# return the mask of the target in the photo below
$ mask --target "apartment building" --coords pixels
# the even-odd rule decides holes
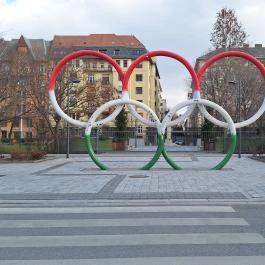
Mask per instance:
[[[6,113],[2,115],[1,130],[0,138],[21,138],[36,137],[40,132],[40,123],[47,122],[40,114],[40,112],[35,112],[28,108],[33,99],[25,98],[29,91],[35,92],[38,101],[40,94],[46,97],[41,101],[43,110],[49,113],[47,94],[43,94],[43,90],[47,89],[47,84],[52,70],[60,59],[74,51],[81,50],[95,50],[109,55],[126,71],[133,61],[148,50],[134,35],[98,34],[80,36],[65,36],[55,35],[52,41],[48,41],[41,39],[28,39],[24,36],[10,41],[0,40],[0,88],[2,99],[5,91],[16,91],[17,98],[16,103],[17,110],[13,110],[14,121]],[[120,97],[122,89],[122,84],[116,70],[107,62],[99,58],[88,56],[84,56],[71,61],[64,69],[63,78],[58,77],[58,89],[65,85],[67,94],[60,95],[63,99],[58,101],[66,111],[66,96],[68,96],[68,112],[74,118],[84,120],[99,106],[105,102]],[[158,117],[161,118],[161,89],[159,72],[154,58],[146,60],[137,66],[129,81],[129,94],[131,98],[144,103],[157,113]],[[129,117],[128,127],[133,127],[137,126],[140,133],[144,127],[137,122],[133,117]],[[145,118],[151,118],[142,110],[137,107],[137,112]],[[58,126],[55,115],[49,126]],[[0,102],[15,104],[10,97]],[[84,100],[81,105],[77,103],[80,97]],[[12,76],[6,82],[6,76]],[[35,109],[39,102],[35,101]],[[110,115],[107,111],[103,116]],[[71,104],[72,100],[76,104]]]

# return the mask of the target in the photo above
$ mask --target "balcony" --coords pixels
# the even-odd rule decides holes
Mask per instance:
[[[88,65],[84,67],[85,72],[86,71],[93,72],[112,72],[112,67],[98,67],[88,66]]]

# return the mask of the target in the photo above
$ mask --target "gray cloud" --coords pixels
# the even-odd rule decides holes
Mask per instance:
[[[0,1],[0,32],[7,30],[4,37],[15,38],[22,34],[29,38],[39,38],[52,39],[54,35],[66,35],[100,33],[133,34],[150,50],[169,50],[177,53],[188,59],[193,66],[196,58],[210,48],[210,35],[217,11],[225,6],[235,9],[238,16],[249,35],[250,44],[265,43],[264,25],[265,19],[263,14],[265,7],[265,3],[261,0],[255,0],[249,1],[245,0],[223,1],[198,0],[192,1],[168,0],[143,0],[139,1],[123,0],[40,0],[18,0],[14,1]],[[174,61],[159,58],[158,62],[164,94],[171,106],[182,100],[186,95],[188,74],[184,67]]]

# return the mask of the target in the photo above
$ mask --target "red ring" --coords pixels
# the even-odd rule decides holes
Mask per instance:
[[[61,59],[54,69],[50,78],[49,87],[49,91],[53,91],[55,88],[56,79],[59,73],[65,64],[75,58],[83,56],[90,55],[103,59],[110,63],[117,71],[122,81],[124,78],[124,74],[122,70],[115,60],[113,59],[109,56],[103,53],[97,51],[91,50],[80,50],[75,52],[74,52],[69,55],[65,56],[62,60]]]
[[[198,78],[196,73],[194,69],[187,60],[179,55],[172,52],[166,51],[152,51],[144,54],[139,57],[131,64],[126,73],[123,80],[123,89],[128,92],[128,85],[129,79],[133,71],[139,63],[143,62],[145,60],[155,56],[162,56],[169,57],[175,59],[183,64],[187,69],[191,75],[194,85],[194,90],[198,92],[200,91],[200,87]]]
[[[265,68],[263,64],[261,62],[251,55],[247,53],[238,51],[225,51],[227,52],[223,52],[216,55],[207,60],[197,74],[198,78],[199,82],[200,81],[203,75],[209,66],[211,65],[218,60],[223,58],[226,57],[232,57],[232,56],[236,57],[240,57],[245,59],[251,62],[256,65],[265,80]]]

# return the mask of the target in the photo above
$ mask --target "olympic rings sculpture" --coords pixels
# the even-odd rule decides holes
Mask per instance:
[[[106,54],[92,50],[80,50],[66,56],[57,64],[52,73],[49,84],[49,98],[57,114],[73,125],[85,128],[85,139],[88,152],[91,158],[98,167],[103,170],[109,169],[106,165],[99,160],[93,150],[90,137],[92,128],[100,126],[114,119],[126,104],[128,109],[133,116],[144,124],[156,128],[158,135],[158,146],[154,155],[148,163],[140,169],[148,170],[156,163],[162,154],[167,162],[174,169],[178,170],[183,169],[172,160],[166,151],[164,143],[164,135],[167,127],[181,124],[185,119],[189,117],[195,108],[198,107],[204,117],[216,125],[223,127],[228,128],[230,132],[230,142],[227,154],[218,164],[211,168],[217,170],[221,169],[228,163],[234,152],[236,145],[236,128],[240,128],[248,125],[256,121],[265,111],[265,98],[258,112],[247,120],[239,123],[234,123],[232,119],[229,115],[222,107],[215,103],[205,99],[201,99],[200,94],[200,81],[207,68],[217,61],[225,57],[241,57],[253,63],[258,69],[265,80],[265,68],[262,63],[252,56],[246,53],[237,51],[229,51],[218,54],[209,59],[197,73],[186,59],[175,53],[167,51],[154,51],[148,52],[140,56],[131,64],[126,73],[124,73],[116,61]],[[73,119],[63,112],[56,100],[55,91],[56,79],[64,65],[73,59],[83,56],[94,56],[105,60],[115,68],[122,82],[122,95],[120,99],[112,100],[104,104],[94,112],[87,122],[84,122]],[[162,56],[174,59],[183,64],[190,74],[194,85],[193,99],[184,101],[173,107],[168,113],[161,123],[155,112],[148,106],[140,102],[130,99],[128,93],[128,85],[130,77],[137,65],[144,61],[157,56]],[[205,106],[209,106],[217,111],[222,115],[226,122],[219,121],[208,113]],[[102,120],[97,121],[97,119],[103,111],[114,106],[116,107],[112,114]],[[144,118],[138,114],[133,106],[139,107],[143,109],[152,117],[152,121]],[[188,107],[184,114],[174,120],[172,120],[175,113],[184,107]]]

